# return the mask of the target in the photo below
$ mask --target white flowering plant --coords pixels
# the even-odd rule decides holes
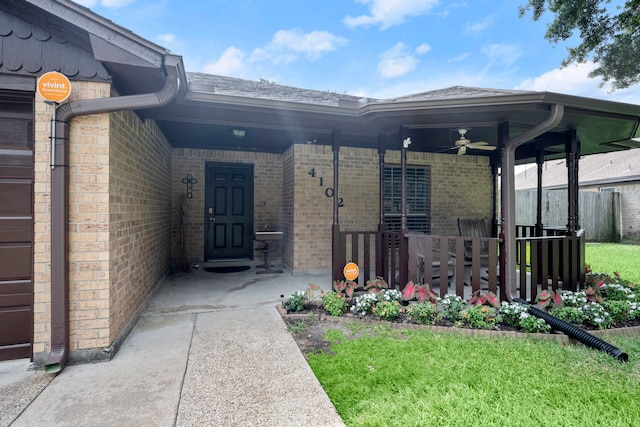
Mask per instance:
[[[597,303],[593,303],[585,305],[580,309],[585,316],[585,322],[590,324],[600,329],[606,329],[610,327],[612,323],[612,317],[605,309],[601,304]]]
[[[379,293],[378,298],[378,300],[381,301],[396,302],[400,302],[402,298],[402,294],[399,290],[393,289],[384,289]]]
[[[467,304],[465,300],[461,297],[457,295],[453,294],[448,294],[443,298],[439,300],[441,308],[441,317],[444,319],[455,322],[460,320],[462,311],[467,308]]]
[[[307,299],[307,295],[305,291],[296,291],[289,296],[283,303],[284,308],[288,311],[292,312],[296,312],[301,311],[305,308],[305,306]]]
[[[546,333],[550,332],[551,328],[543,319],[535,317],[530,314],[527,306],[525,305],[512,302],[510,303],[503,301],[499,309],[500,314],[504,323],[512,327],[521,329],[523,332],[532,333]]]
[[[350,310],[354,313],[359,316],[364,316],[368,313],[371,313],[373,309],[378,301],[378,293],[367,293],[355,298],[355,304],[351,306]]]

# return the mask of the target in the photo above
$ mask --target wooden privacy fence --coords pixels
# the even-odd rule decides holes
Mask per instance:
[[[588,231],[586,238],[590,241],[607,242],[616,242],[620,241],[621,219],[621,201],[620,193],[610,192],[580,191],[578,198],[580,215],[579,219],[581,228]],[[563,190],[542,190],[542,222],[545,226],[558,227],[565,227],[567,223],[567,192]],[[517,190],[516,195],[516,224],[536,224],[537,190]]]

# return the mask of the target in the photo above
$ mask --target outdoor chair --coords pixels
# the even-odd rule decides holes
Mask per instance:
[[[458,224],[460,235],[461,237],[486,239],[492,237],[488,232],[485,221],[481,219],[458,219]],[[480,240],[480,264],[481,270],[480,279],[485,283],[488,279],[486,271],[489,266],[489,245],[487,240]],[[472,250],[472,241],[466,241],[464,245],[464,255],[465,269],[467,272],[465,275],[465,284],[471,283]]]

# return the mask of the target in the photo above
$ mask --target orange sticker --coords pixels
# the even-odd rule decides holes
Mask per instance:
[[[65,101],[69,96],[71,92],[71,84],[68,78],[63,74],[54,71],[52,72],[48,72],[42,75],[38,80],[37,89],[40,94],[45,100],[58,103]]]
[[[359,269],[358,265],[353,262],[348,262],[345,266],[343,270],[344,275],[347,280],[352,281],[356,279],[359,275]]]

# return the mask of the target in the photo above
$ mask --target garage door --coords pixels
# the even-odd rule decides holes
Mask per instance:
[[[0,360],[32,357],[33,315],[33,141],[33,94],[13,91],[0,91]]]

